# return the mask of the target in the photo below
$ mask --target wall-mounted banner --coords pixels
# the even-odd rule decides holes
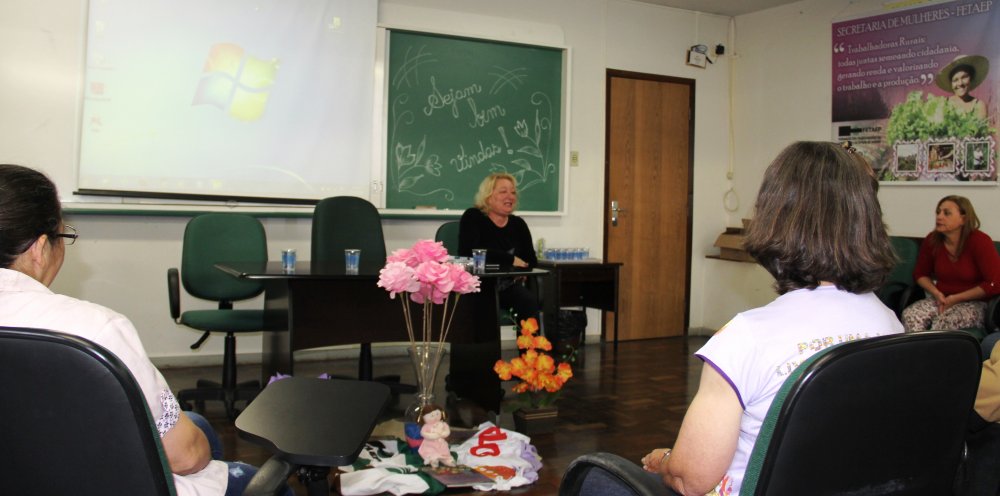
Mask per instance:
[[[1000,18],[991,0],[938,2],[913,8],[835,22],[832,28],[832,129],[835,140],[848,140],[869,159],[883,183],[908,184],[997,184],[997,132],[1000,107]]]

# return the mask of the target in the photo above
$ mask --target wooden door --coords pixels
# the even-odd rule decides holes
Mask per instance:
[[[621,262],[619,338],[625,340],[685,335],[688,324],[690,266],[694,81],[608,70],[606,167],[605,256],[608,262]],[[612,202],[616,202],[618,209],[613,220]]]

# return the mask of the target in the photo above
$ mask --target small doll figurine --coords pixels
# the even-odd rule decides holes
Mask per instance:
[[[418,451],[424,462],[434,468],[441,464],[451,467],[455,466],[455,462],[452,456],[446,439],[450,434],[450,427],[446,422],[447,418],[444,411],[439,405],[425,405],[421,410],[418,422],[421,426],[421,435],[423,439]]]

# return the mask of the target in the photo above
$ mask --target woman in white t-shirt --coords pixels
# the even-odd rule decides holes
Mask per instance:
[[[744,243],[746,250],[773,276],[779,297],[768,305],[738,314],[695,354],[704,361],[700,385],[681,426],[674,449],[656,449],[642,458],[643,468],[661,478],[672,490],[687,495],[715,494],[729,496],[738,495],[746,465],[764,417],[776,393],[790,372],[813,353],[838,343],[904,331],[898,319],[871,292],[884,282],[895,262],[877,196],[878,185],[870,166],[851,149],[827,142],[797,142],[784,149],[765,172]]]
[[[63,223],[61,207],[55,185],[41,173],[23,166],[2,164],[0,168],[0,325],[49,329],[83,337],[106,348],[117,356],[129,369],[142,391],[160,436],[163,449],[174,476],[174,484],[178,495],[219,496],[239,496],[258,469],[244,463],[219,461],[221,454],[216,434],[204,418],[195,414],[182,414],[179,406],[164,378],[150,361],[131,322],[121,314],[96,304],[51,292],[49,288],[61,268],[67,244],[72,244],[78,236],[75,229]]]

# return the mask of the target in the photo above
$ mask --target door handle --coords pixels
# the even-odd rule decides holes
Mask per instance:
[[[611,204],[611,220],[612,226],[618,226],[618,214],[626,210],[619,207],[618,201],[612,199]]]

